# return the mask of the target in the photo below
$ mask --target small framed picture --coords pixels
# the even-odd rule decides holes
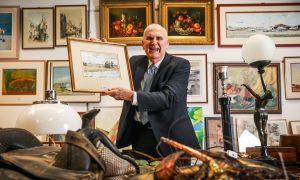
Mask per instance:
[[[107,39],[108,42],[123,43],[129,45],[140,45],[142,41],[144,29],[150,24],[152,23],[153,19],[153,0],[134,0],[120,1],[104,0],[100,0],[100,12],[99,16],[101,37]]]
[[[207,55],[205,54],[174,54],[175,56],[182,57],[190,61],[191,66],[189,79],[187,97],[187,102],[207,103],[207,96],[208,98],[207,91]]]
[[[160,20],[162,25],[167,31],[170,44],[214,44],[214,20],[213,16],[214,10],[214,5],[213,0],[208,0],[199,2],[195,0],[186,1],[176,0],[159,0],[160,8]]]
[[[95,93],[73,92],[72,89],[70,72],[69,61],[65,60],[51,60],[47,61],[47,89],[51,89],[55,90],[57,95],[57,99],[64,102],[100,102],[100,93]]]
[[[17,59],[19,56],[19,7],[17,6],[1,6],[0,9],[0,59],[4,59],[2,58],[8,59],[13,58]]]
[[[296,99],[300,99],[300,57],[284,57],[283,63],[284,61],[284,65],[285,87],[285,98],[289,100]]]
[[[88,22],[87,17],[87,9],[86,5],[56,5],[55,8],[55,20],[56,24],[55,33],[55,46],[66,46],[67,44],[67,38],[70,37],[86,39],[87,37]]]
[[[213,77],[214,81],[213,85],[214,89],[214,113],[221,113],[221,107],[218,100],[222,93],[222,88],[220,80],[218,80],[217,69],[222,66],[227,66],[228,79],[225,80],[225,89],[227,96],[231,97],[231,103],[230,105],[231,113],[242,114],[252,114],[255,107],[255,99],[249,91],[240,84],[246,84],[252,88],[255,93],[259,94],[263,94],[263,89],[259,75],[256,69],[251,67],[247,64],[243,63],[213,63]],[[266,67],[263,76],[265,82],[268,90],[272,91],[273,98],[269,100],[268,104],[266,106],[266,110],[271,114],[281,114],[281,106],[280,71],[280,63],[272,63]]]
[[[204,118],[205,122],[205,134],[206,150],[210,150],[215,151],[222,150],[224,149],[223,132],[222,121],[221,117],[206,117]]]
[[[279,146],[280,136],[281,135],[285,135],[289,134],[288,132],[287,123],[285,119],[269,119],[267,122],[268,141],[268,146]]]
[[[114,125],[119,122],[119,119],[122,111],[122,107],[100,107],[100,112],[95,118],[95,127],[100,129],[109,132],[112,130]]]
[[[296,134],[300,134],[300,121],[289,121],[290,124],[291,134],[295,135]]]
[[[133,89],[133,85],[131,72],[129,62],[127,51],[127,46],[123,44],[110,43],[97,41],[93,41],[73,38],[68,38],[68,48],[70,65],[72,86],[72,90],[78,92],[103,92],[110,88],[115,87],[121,87],[129,89]]]
[[[264,34],[268,36],[273,39],[277,47],[283,47],[300,46],[300,33],[298,25],[300,24],[300,3],[263,3],[259,4],[217,4],[218,46],[221,47],[242,47],[242,45],[249,36],[256,34]]]
[[[22,8],[22,48],[25,49],[41,49],[54,48],[54,9],[52,8]]]
[[[191,107],[187,107],[187,109],[188,115],[192,123],[197,139],[199,144],[202,150],[203,148],[204,150],[204,130],[203,113],[203,108],[199,106],[193,106],[195,107],[189,106]]]
[[[0,62],[0,105],[26,105],[31,104],[36,101],[44,100],[45,90],[45,70],[46,65],[45,61],[40,60],[28,61],[23,60],[21,61],[8,61],[4,60]]]

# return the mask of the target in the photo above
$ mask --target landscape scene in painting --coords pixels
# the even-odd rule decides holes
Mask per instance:
[[[235,13],[226,13],[226,38],[246,38],[258,33],[264,34],[272,38],[277,37],[275,38],[286,37],[300,37],[300,12],[261,12],[239,13],[233,12]]]
[[[36,95],[36,83],[37,73],[36,69],[3,69],[2,89],[2,94],[5,95]]]
[[[11,41],[12,37],[12,14],[10,13],[0,13],[0,51],[3,50],[7,51],[12,49],[12,45]]]
[[[291,66],[291,76],[292,88],[292,92],[300,92],[300,64],[298,63],[292,63]]]

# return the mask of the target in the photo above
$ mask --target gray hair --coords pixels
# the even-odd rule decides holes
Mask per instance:
[[[168,34],[165,28],[163,27],[159,24],[151,24],[147,26],[144,31],[143,36],[144,38],[147,31],[157,30],[162,31],[164,36],[167,38],[168,38]]]

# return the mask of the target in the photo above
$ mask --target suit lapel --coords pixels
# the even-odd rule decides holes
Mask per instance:
[[[159,68],[154,77],[151,85],[151,90],[156,83],[157,85],[157,80],[164,68],[168,65],[170,61],[172,56],[167,53],[166,54],[164,58],[159,67]]]
[[[137,65],[134,77],[134,89],[137,91],[141,89],[141,81],[143,80],[144,76],[144,74],[148,65],[148,61],[147,58],[142,59],[144,60],[139,61],[138,65]]]

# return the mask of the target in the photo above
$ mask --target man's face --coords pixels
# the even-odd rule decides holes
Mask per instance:
[[[143,48],[147,56],[152,63],[155,63],[162,59],[165,54],[166,50],[169,45],[169,44],[168,40],[166,36],[163,32],[163,30],[159,30],[155,29],[154,30],[150,30],[146,31],[142,42]]]

